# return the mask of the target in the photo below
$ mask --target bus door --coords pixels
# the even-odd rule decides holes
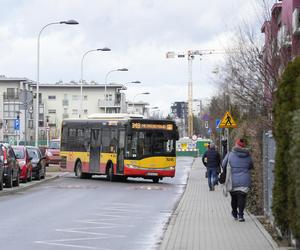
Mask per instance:
[[[100,158],[101,140],[101,130],[99,129],[91,129],[91,136],[90,153],[90,157],[89,161],[90,171],[92,173],[99,173],[100,171]]]
[[[119,132],[118,138],[119,138],[118,142],[118,146],[117,169],[117,173],[122,174],[124,170],[124,162],[125,144],[125,129],[120,129]]]

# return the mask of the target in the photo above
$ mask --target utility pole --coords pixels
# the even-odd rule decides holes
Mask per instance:
[[[187,56],[188,62],[188,73],[189,77],[188,82],[188,136],[191,138],[193,134],[193,111],[192,113],[193,107],[193,94],[192,67],[192,63],[195,56],[200,56],[200,57],[205,55],[216,54],[225,53],[220,51],[212,50],[187,50],[189,51],[183,53],[167,52],[166,54],[166,58],[175,58],[176,56],[179,58],[186,58]]]

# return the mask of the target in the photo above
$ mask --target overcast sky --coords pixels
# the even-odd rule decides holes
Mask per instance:
[[[188,50],[219,49],[229,46],[236,27],[245,19],[251,23],[255,23],[257,11],[254,7],[253,0],[132,0],[0,0],[1,7],[0,24],[0,74],[9,77],[26,77],[36,81],[36,64],[37,36],[43,26],[52,22],[73,19],[77,20],[80,24],[75,26],[65,25],[53,25],[44,30],[41,37],[40,76],[40,83],[54,83],[61,80],[65,82],[80,80],[80,64],[82,56],[86,51],[107,46],[111,48],[112,52],[97,52],[91,53],[85,57],[84,66],[84,80],[89,81],[97,81],[100,85],[104,83],[106,73],[111,70],[122,67],[128,68],[129,72],[114,72],[109,75],[108,82],[123,83],[139,80],[143,83],[139,85],[128,84],[126,92],[127,100],[132,100],[137,93],[147,91],[152,94],[146,96],[140,95],[135,97],[135,101],[143,100],[150,103],[150,107],[159,106],[164,113],[168,112],[171,104],[176,101],[187,101],[188,60],[183,58],[166,59],[166,51],[183,52]],[[221,63],[223,55],[208,55],[201,58],[196,57],[193,63],[193,82],[195,99],[210,97],[216,91],[212,83],[213,76],[212,71],[216,65]]]

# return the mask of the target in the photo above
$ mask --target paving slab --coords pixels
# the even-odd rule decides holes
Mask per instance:
[[[201,158],[196,158],[192,167],[186,189],[183,196],[171,218],[163,239],[159,249],[162,250],[197,250],[201,249],[218,250],[245,250],[249,249],[262,250],[277,249],[277,244],[260,224],[257,219],[246,212],[245,215],[245,222],[235,221],[231,215],[230,196],[226,197],[222,193],[222,185],[217,185],[215,191],[209,191],[207,180],[205,177],[205,168],[202,163]]]

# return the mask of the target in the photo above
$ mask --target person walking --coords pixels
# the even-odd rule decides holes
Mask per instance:
[[[253,167],[253,161],[249,151],[246,147],[246,139],[237,139],[235,145],[230,153],[229,151],[223,160],[222,163],[223,172],[224,170],[225,172],[229,162],[230,167],[230,171],[231,175],[229,176],[232,185],[231,190],[229,190],[231,197],[231,205],[232,209],[231,213],[234,219],[243,222],[245,221],[244,216],[244,211],[246,204],[247,193],[248,193],[251,183],[251,176],[250,171]],[[226,175],[226,182],[228,180]]]
[[[205,166],[207,169],[207,174],[209,190],[214,192],[214,188],[218,181],[217,175],[218,171],[219,167],[220,169],[221,159],[220,154],[217,152],[216,147],[214,143],[210,143],[208,147],[208,150],[204,153],[202,157],[202,161]]]

